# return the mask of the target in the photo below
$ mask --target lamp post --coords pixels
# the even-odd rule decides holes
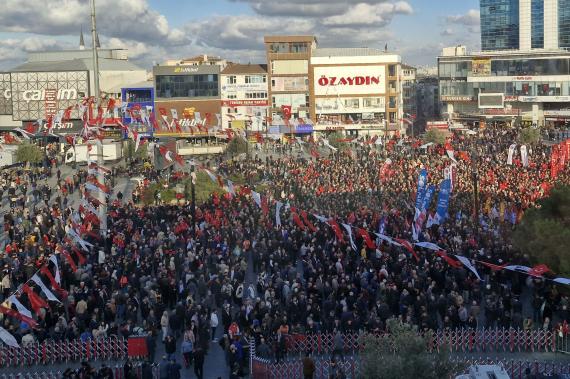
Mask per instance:
[[[195,165],[193,162],[191,165],[191,197],[192,205],[191,209],[192,223],[193,230],[192,233],[193,237],[196,237],[196,216],[195,195],[195,186],[197,178],[197,176],[195,172]]]
[[[474,224],[475,232],[477,240],[479,239],[479,204],[478,181],[478,158],[477,143],[472,150],[471,165],[471,171],[473,190],[473,204],[474,208],[473,210]]]
[[[100,103],[99,67],[98,59],[97,44],[96,20],[95,9],[95,0],[90,0],[91,11],[92,37],[93,68],[95,104],[95,109],[98,110]],[[99,208],[100,232],[103,236],[106,236],[107,228],[107,207],[105,194],[101,192],[99,195],[99,199],[100,203]],[[99,166],[103,166],[104,161],[103,156],[103,147],[102,143],[97,143],[97,161]],[[105,177],[101,170],[97,170],[97,179],[101,184],[105,184]]]

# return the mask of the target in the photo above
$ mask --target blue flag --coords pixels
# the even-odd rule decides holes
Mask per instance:
[[[437,205],[437,209],[434,223],[441,224],[445,219],[447,214],[449,202],[451,191],[451,179],[446,179],[441,182]]]
[[[418,178],[418,182],[416,198],[415,206],[416,210],[421,210],[422,208],[423,203],[426,190],[427,180],[427,171],[426,169],[422,169]]]
[[[431,203],[431,199],[433,195],[435,192],[436,188],[434,185],[430,185],[425,192],[425,193],[422,206],[421,211],[424,212],[428,209]]]

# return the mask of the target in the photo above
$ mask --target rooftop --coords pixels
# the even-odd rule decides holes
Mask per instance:
[[[70,59],[72,60],[48,61],[41,61],[27,62],[8,71],[11,72],[42,72],[65,71],[83,71],[92,70],[92,59]],[[141,71],[143,69],[132,63],[126,60],[118,59],[103,59],[99,59],[99,69],[102,71]]]
[[[264,42],[266,43],[285,42],[316,42],[316,38],[315,36],[303,35],[273,35],[269,36],[265,36],[264,38]]]
[[[334,56],[339,57],[370,56],[387,55],[393,54],[380,49],[370,48],[316,48],[312,53],[312,57],[330,57]]]
[[[267,74],[267,65],[263,64],[231,64],[224,69],[220,74]]]

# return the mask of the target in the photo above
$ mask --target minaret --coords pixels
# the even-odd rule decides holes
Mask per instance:
[[[81,27],[80,37],[79,48],[80,50],[84,50],[85,49],[85,45],[83,33],[82,29]]]

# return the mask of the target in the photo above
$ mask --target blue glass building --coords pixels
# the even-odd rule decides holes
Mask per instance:
[[[570,49],[570,0],[558,0],[559,34],[559,47],[565,49]]]
[[[519,49],[519,0],[481,0],[480,4],[481,22],[481,46],[483,51]]]
[[[544,48],[544,0],[531,0],[531,48],[536,49],[540,49]]]

